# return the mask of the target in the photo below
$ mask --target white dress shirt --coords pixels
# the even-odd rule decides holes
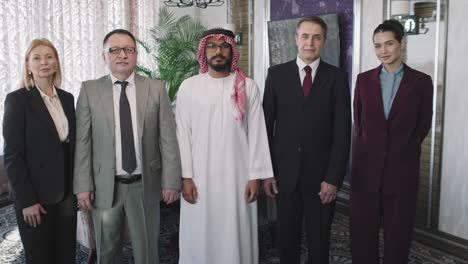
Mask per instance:
[[[40,87],[36,84],[35,86],[37,87],[40,94],[46,106],[55,125],[60,141],[63,142],[67,141],[69,131],[68,120],[65,114],[61,103],[56,91],[56,88],[52,85],[53,95],[49,96],[42,91]]]
[[[298,66],[301,84],[302,85],[304,81],[306,73],[304,69],[305,66],[310,66],[312,70],[311,74],[312,76],[312,83],[314,82],[318,67],[320,62],[320,58],[317,58],[316,60],[309,64],[307,64],[304,62],[298,57],[297,56],[296,62]]]
[[[129,102],[131,113],[133,133],[135,150],[136,163],[137,165],[135,171],[131,174],[141,174],[142,171],[141,166],[141,143],[138,135],[136,97],[135,76],[133,72],[126,80],[120,80],[121,81],[127,81],[128,83],[125,91]],[[119,80],[111,74],[111,78],[113,85],[113,99],[114,113],[115,147],[116,169],[116,175],[124,175],[128,174],[122,167],[122,153],[121,140],[120,117],[120,102],[121,84],[115,84],[115,82]]]

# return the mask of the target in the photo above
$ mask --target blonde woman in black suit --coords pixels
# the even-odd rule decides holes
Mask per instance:
[[[41,263],[54,264],[75,263],[76,227],[76,218],[77,204],[72,188],[73,155],[75,136],[75,124],[74,97],[69,93],[59,89],[61,82],[61,71],[57,50],[48,39],[34,39],[29,46],[25,55],[21,88],[8,94],[5,101],[4,110],[3,132],[4,140],[4,160],[6,172],[12,187],[11,197],[14,201],[19,231],[25,251],[26,263]]]

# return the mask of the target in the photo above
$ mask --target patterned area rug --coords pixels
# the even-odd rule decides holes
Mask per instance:
[[[0,263],[5,264],[16,263],[14,264],[24,263],[24,254],[17,227],[13,207],[10,205],[0,209]],[[178,213],[172,209],[165,208],[161,210],[161,218],[160,254],[161,264],[176,264],[178,248],[177,240],[178,236]],[[348,264],[352,263],[350,255],[349,244],[348,218],[344,214],[336,213],[333,225],[331,247],[331,264],[343,263]],[[468,262],[456,258],[421,244],[413,242],[410,259],[408,263],[415,264],[467,264]],[[277,264],[279,262],[273,236],[275,228],[274,224],[264,224],[259,227],[260,261],[261,264]],[[78,244],[76,264],[85,264],[90,249]],[[128,242],[124,244],[123,263],[133,263],[131,252],[131,246]],[[304,245],[302,249],[305,258],[307,250]]]

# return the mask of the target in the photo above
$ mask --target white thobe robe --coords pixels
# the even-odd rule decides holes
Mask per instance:
[[[179,264],[258,264],[257,202],[248,203],[245,198],[245,189],[249,180],[271,178],[273,174],[264,117],[259,90],[253,79],[246,78],[246,114],[241,124],[235,120],[236,107],[232,100],[235,73],[223,78],[213,78],[206,73],[189,78],[182,83],[177,95],[176,110],[177,135],[181,152],[182,174],[184,178],[192,178],[197,188],[198,198],[195,204],[190,204],[181,198],[180,235],[179,243],[180,253]]]

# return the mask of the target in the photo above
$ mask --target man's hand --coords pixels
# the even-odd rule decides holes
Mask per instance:
[[[249,203],[255,201],[257,198],[259,190],[260,182],[260,180],[249,180],[246,186],[245,193],[245,198]]]
[[[90,192],[82,192],[77,194],[78,206],[79,209],[82,210],[92,210],[93,208],[94,196],[94,192],[88,191]]]
[[[169,188],[165,188],[163,189],[162,190],[162,194],[163,200],[166,204],[170,204],[174,202],[178,199],[180,191],[175,189]]]
[[[263,180],[263,187],[265,192],[268,197],[274,198],[278,192],[276,180],[273,176],[272,178],[270,178]]]
[[[42,219],[41,218],[41,214],[47,214],[47,213],[43,207],[38,203],[35,204],[22,210],[23,216],[24,221],[32,227],[35,227],[41,224]]]
[[[182,182],[182,194],[184,199],[189,203],[194,204],[196,201],[198,197],[197,189],[195,184],[193,180],[190,178],[184,178]]]
[[[337,187],[324,181],[321,184],[321,189],[319,193],[322,204],[326,204],[330,203],[336,199],[337,191]]]

